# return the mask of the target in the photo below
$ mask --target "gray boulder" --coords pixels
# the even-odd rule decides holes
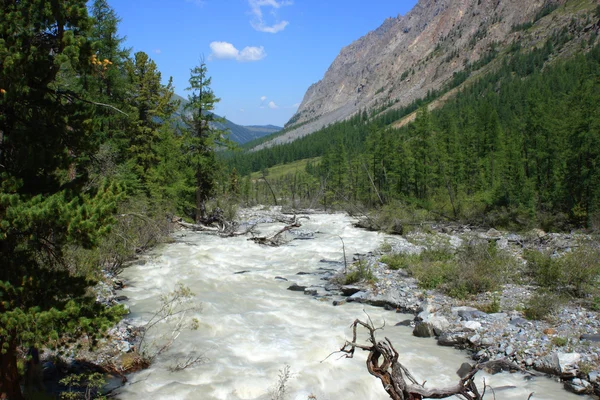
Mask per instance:
[[[434,329],[432,325],[426,322],[421,322],[416,325],[413,331],[413,336],[418,337],[424,338],[428,338],[434,336]]]

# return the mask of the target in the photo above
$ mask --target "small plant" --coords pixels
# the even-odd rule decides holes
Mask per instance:
[[[560,337],[556,336],[551,339],[551,342],[554,346],[559,347],[563,347],[567,345],[568,343],[568,339],[564,337]]]
[[[478,309],[486,313],[491,314],[500,312],[500,300],[498,296],[494,295],[491,302],[490,303],[480,304],[475,307],[478,308]]]
[[[279,371],[278,380],[275,386],[270,390],[269,395],[270,395],[269,400],[283,400],[286,398],[287,388],[287,384],[292,376],[291,370],[289,365],[287,365]]]
[[[368,263],[362,259],[352,265],[352,271],[348,272],[345,276],[344,281],[344,285],[353,284],[362,281],[364,281],[372,283],[376,281],[376,278]]]

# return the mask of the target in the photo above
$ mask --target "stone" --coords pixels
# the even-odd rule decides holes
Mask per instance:
[[[480,335],[476,334],[468,338],[469,343],[470,343],[474,346],[479,346],[480,342],[481,344],[481,339]]]
[[[481,340],[481,345],[484,346],[490,346],[494,344],[495,344],[495,342],[493,338],[486,337]]]
[[[476,309],[474,310],[462,310],[458,311],[458,315],[462,319],[466,321],[470,321],[474,319],[484,318],[488,315],[486,313]]]
[[[250,272],[249,270],[241,270],[243,271],[234,272],[234,274],[244,274]]]
[[[600,342],[600,334],[584,334],[580,336],[580,340],[585,340],[593,342]]]
[[[302,271],[295,274],[300,276],[304,275],[311,275],[311,273],[307,272],[302,272]]]
[[[473,366],[471,364],[467,363],[462,363],[460,367],[457,371],[457,375],[461,378],[464,378],[473,368]]]
[[[534,363],[532,358],[527,358],[525,361],[526,366],[530,367],[533,366]]]
[[[294,283],[295,284],[293,284],[287,288],[287,290],[294,291],[299,291],[304,292],[307,287],[306,286],[302,286]]]
[[[121,352],[126,353],[130,351],[131,349],[131,345],[129,342],[125,341],[121,341],[117,342],[117,349]]]
[[[347,301],[350,302],[360,302],[364,301],[367,297],[368,296],[366,292],[362,291],[355,293],[347,298]]]
[[[332,302],[333,306],[339,306],[344,304],[347,302],[344,300],[336,300]]]
[[[486,236],[492,238],[496,238],[501,236],[502,234],[497,230],[493,228],[491,228],[486,232]]]
[[[345,285],[340,288],[341,291],[344,296],[351,296],[356,293],[361,291],[362,289],[361,287],[352,285]]]
[[[578,353],[556,353],[558,360],[559,367],[560,371],[562,377],[569,376],[575,376],[577,371],[577,366],[582,356]]]
[[[582,379],[576,378],[572,380],[565,382],[564,385],[565,389],[576,394],[589,394],[593,392],[593,387],[590,383]]]
[[[434,336],[434,332],[433,327],[432,325],[426,322],[421,322],[417,324],[413,330],[413,336],[418,337],[424,338],[428,338]]]
[[[506,347],[505,352],[506,355],[509,356],[513,355],[515,353],[515,349],[510,345]]]
[[[589,381],[593,383],[597,383],[599,380],[600,375],[600,371],[593,371],[589,373],[588,376]]]
[[[563,378],[575,377],[577,372],[576,367],[577,363],[581,360],[581,355],[578,353],[553,353],[550,355],[539,359],[535,361],[534,366],[536,370],[541,372],[560,376]]]
[[[413,321],[414,320],[408,319],[401,321],[395,324],[395,326],[403,326],[410,327],[412,325]]]
[[[527,320],[521,317],[512,317],[510,321],[508,323],[514,326],[521,327],[531,324]]]
[[[445,346],[460,346],[466,344],[467,340],[467,334],[463,332],[446,332],[438,337],[438,345]]]
[[[434,330],[434,334],[437,336],[441,335],[443,332],[447,331],[450,327],[450,323],[446,318],[446,317],[433,314],[431,315],[430,315],[427,322],[432,326]]]
[[[474,321],[461,321],[461,325],[462,325],[464,329],[469,330],[475,331],[481,329],[482,326],[480,322]]]
[[[277,276],[273,279],[283,281],[287,281],[289,280],[285,278],[280,276]]]
[[[304,289],[304,295],[309,295],[316,296],[318,293],[318,289],[314,288],[308,288]]]
[[[543,333],[547,335],[552,335],[556,334],[556,330],[552,328],[547,328],[543,330]]]
[[[128,300],[128,297],[124,295],[118,295],[120,296],[116,296],[115,295],[114,300],[120,302]]]

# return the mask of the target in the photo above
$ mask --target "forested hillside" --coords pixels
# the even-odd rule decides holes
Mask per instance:
[[[441,107],[430,112],[427,107],[440,93],[434,93],[406,108],[378,114],[366,110],[350,120],[336,124],[289,144],[244,154],[229,155],[231,166],[243,174],[306,158],[321,157],[319,163],[309,163],[305,169],[270,182],[280,198],[315,198],[323,205],[350,203],[371,207],[387,205],[396,202],[428,210],[450,219],[463,219],[495,225],[527,225],[541,224],[548,228],[566,229],[570,226],[597,226],[600,213],[600,112],[600,49],[597,43],[600,8],[592,16],[595,22],[594,31],[576,44],[577,51],[565,57],[564,52],[574,35],[567,29],[555,31],[544,45],[533,49],[523,48],[516,41],[501,57],[489,73],[470,79]],[[261,181],[256,181],[254,191],[244,193],[248,201],[263,201],[269,197]],[[396,129],[390,124],[419,108],[415,122]],[[455,74],[455,78],[443,92],[464,82],[468,75]],[[584,28],[585,21],[572,21],[573,30]]]

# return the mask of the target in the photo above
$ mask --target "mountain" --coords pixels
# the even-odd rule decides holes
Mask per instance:
[[[220,129],[227,130],[230,132],[230,139],[239,144],[243,144],[262,137],[272,134],[281,130],[282,128],[274,125],[256,126],[245,126],[239,125],[225,118],[223,123],[214,124]],[[185,105],[188,101],[184,98],[174,94],[174,100],[179,100],[181,103],[180,107],[177,113],[179,115],[183,114]],[[222,118],[217,115],[218,118]]]
[[[297,112],[286,125],[286,133],[264,144],[264,148],[279,143],[286,143],[316,131],[332,123],[346,119],[362,110],[367,110],[370,116],[382,110],[403,107],[451,84],[456,76],[466,70],[472,74],[495,58],[500,57],[516,42],[531,48],[542,45],[547,37],[564,29],[575,36],[571,41],[576,44],[577,33],[569,30],[572,19],[589,19],[589,11],[598,5],[596,0],[420,0],[407,15],[389,18],[378,28],[342,49],[321,80],[309,87]]]

